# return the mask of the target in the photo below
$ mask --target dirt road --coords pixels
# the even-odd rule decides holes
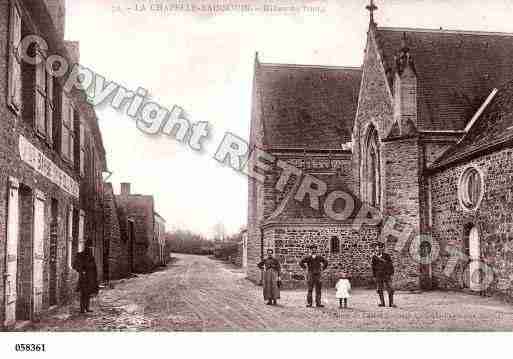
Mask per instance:
[[[323,299],[327,308],[306,308],[304,290],[282,291],[282,298],[277,307],[264,305],[260,288],[245,280],[243,271],[227,264],[204,257],[179,255],[176,261],[163,270],[154,273],[116,282],[113,287],[102,290],[98,298],[93,299],[93,313],[84,315],[78,312],[76,303],[50,314],[34,325],[28,330],[49,331],[141,331],[297,331],[396,330],[513,330],[513,307],[492,298],[486,298],[460,293],[432,292],[420,294],[397,293],[397,309],[377,308],[375,292],[370,290],[355,290],[348,310],[338,310],[333,289],[324,290]]]

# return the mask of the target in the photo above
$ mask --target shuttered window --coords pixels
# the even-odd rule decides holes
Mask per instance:
[[[8,84],[7,103],[18,115],[21,113],[22,99],[22,88],[21,65],[21,59],[19,55],[19,50],[21,39],[21,14],[16,2],[11,1],[9,28],[9,37]]]
[[[45,69],[46,79],[46,114],[45,118],[46,124],[46,139],[49,144],[53,144],[53,116],[55,108],[54,107],[54,79],[52,75]]]
[[[39,63],[36,66],[35,108],[36,130],[40,136],[46,139],[47,143],[51,145],[53,142],[53,115],[54,111],[53,92],[54,88],[53,78],[49,72],[47,72],[45,64],[47,54],[39,49],[36,49],[36,54]]]
[[[62,114],[61,137],[61,152],[63,157],[70,162],[73,163],[74,159],[74,137],[73,133],[74,123],[74,109],[71,101],[64,92],[62,95]]]
[[[81,176],[85,176],[85,164],[86,142],[86,129],[84,121],[81,118],[80,123],[80,133],[79,137],[80,145],[80,172]]]
[[[44,61],[46,56],[39,48],[36,48],[36,53],[37,61],[39,62],[36,66],[35,106],[35,116],[36,130],[40,136],[46,137],[47,133],[46,110],[46,87],[47,83],[46,78],[46,73]]]

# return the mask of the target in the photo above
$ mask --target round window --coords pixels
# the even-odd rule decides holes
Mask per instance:
[[[464,171],[461,177],[459,187],[459,198],[461,203],[464,208],[470,210],[474,210],[478,208],[482,199],[484,191],[483,190],[483,181],[481,173],[474,167],[470,167]]]

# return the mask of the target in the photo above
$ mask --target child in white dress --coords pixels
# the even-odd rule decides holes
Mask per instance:
[[[339,299],[339,308],[347,308],[347,303],[348,299],[350,296],[351,288],[351,284],[346,273],[341,273],[340,277],[336,285],[336,298]]]

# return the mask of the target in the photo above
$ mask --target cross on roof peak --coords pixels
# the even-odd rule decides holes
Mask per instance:
[[[375,11],[379,8],[374,4],[374,0],[370,0],[369,6],[368,4],[366,7],[366,9],[369,11],[370,15],[370,22],[373,23],[374,23],[374,11]]]

